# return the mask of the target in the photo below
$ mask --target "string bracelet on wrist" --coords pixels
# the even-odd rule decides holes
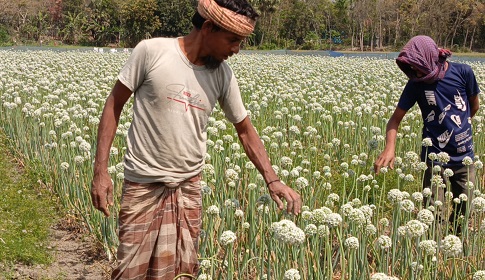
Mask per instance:
[[[269,182],[266,184],[268,188],[272,183],[276,182],[280,182],[280,179],[277,179],[273,180]]]

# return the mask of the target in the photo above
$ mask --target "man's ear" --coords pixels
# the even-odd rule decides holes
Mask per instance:
[[[208,20],[206,20],[202,25],[201,31],[202,30],[206,30],[210,32],[212,31],[214,27],[214,23],[212,21]]]

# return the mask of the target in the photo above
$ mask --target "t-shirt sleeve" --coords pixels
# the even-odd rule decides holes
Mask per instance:
[[[403,91],[398,102],[397,107],[406,111],[407,111],[412,108],[417,101],[417,94],[415,88],[412,83],[413,82],[408,82],[403,90]]]
[[[133,50],[132,54],[131,54],[126,63],[120,72],[118,76],[119,81],[127,87],[134,93],[143,82],[145,77],[146,70],[147,48],[145,41],[141,41]]]
[[[230,80],[227,88],[218,100],[221,107],[224,112],[227,119],[232,123],[238,123],[245,119],[247,115],[248,115],[241,96],[240,90],[238,85],[237,80],[231,70],[230,76]]]
[[[467,65],[466,70],[466,93],[468,97],[476,95],[480,93],[480,90],[474,73],[471,67]]]

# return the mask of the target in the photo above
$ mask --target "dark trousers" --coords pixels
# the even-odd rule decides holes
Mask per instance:
[[[446,204],[445,201],[445,192],[450,191],[453,193],[453,198],[458,198],[461,193],[466,194],[468,198],[467,201],[462,201],[460,203],[456,204],[452,202],[453,208],[457,211],[451,211],[448,220],[453,224],[458,217],[465,214],[468,201],[471,201],[473,194],[473,189],[469,189],[466,182],[471,181],[475,187],[475,169],[474,165],[466,166],[461,165],[457,166],[447,167],[453,171],[453,176],[447,178],[442,175],[445,168],[441,167],[441,171],[434,175],[439,175],[443,178],[443,182],[446,186],[445,188],[439,187],[441,186],[432,185],[432,168],[429,164],[425,174],[423,184],[423,188],[430,188],[432,192],[431,197],[425,198],[424,201],[424,205],[434,205],[434,202],[438,200],[442,202],[444,208]],[[443,208],[439,212],[438,219],[443,220],[447,219],[443,215],[448,212]]]

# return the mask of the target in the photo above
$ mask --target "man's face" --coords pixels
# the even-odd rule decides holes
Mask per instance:
[[[425,74],[416,68],[414,66],[410,65],[410,69],[414,71],[417,78],[421,78],[421,77],[425,76]]]
[[[246,38],[228,31],[222,30],[218,31],[211,31],[207,37],[206,43],[206,47],[209,51],[209,55],[205,58],[206,62],[206,66],[209,68],[217,68],[223,61],[227,59],[234,54],[237,54],[239,51],[241,42]]]

